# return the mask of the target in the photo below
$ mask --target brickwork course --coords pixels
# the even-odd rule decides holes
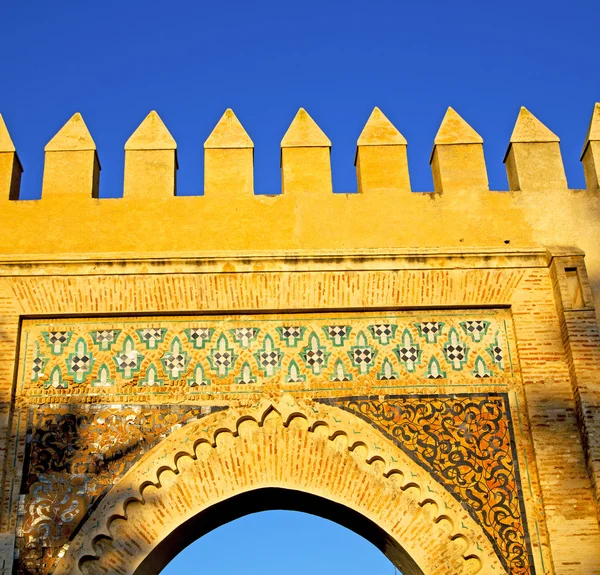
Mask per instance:
[[[587,189],[567,189],[558,136],[522,107],[505,155],[509,191],[489,191],[482,137],[450,107],[434,141],[431,157],[434,191],[412,193],[404,137],[376,107],[356,143],[357,194],[333,193],[328,138],[305,110],[300,109],[281,141],[281,195],[254,194],[252,139],[229,109],[206,140],[204,196],[176,197],[177,144],[156,112],[151,112],[125,144],[124,194],[118,199],[98,198],[101,167],[95,143],[80,114],[75,114],[47,144],[41,200],[19,200],[22,163],[0,115],[0,575],[155,575],[189,542],[220,525],[251,512],[279,508],[310,512],[334,520],[370,540],[406,575],[585,575],[600,574],[600,340],[596,307],[600,302],[600,104],[596,104],[581,155]]]

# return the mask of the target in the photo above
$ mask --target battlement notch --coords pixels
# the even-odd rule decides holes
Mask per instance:
[[[156,111],[151,111],[126,142],[125,149],[124,197],[166,198],[174,196],[176,191],[176,172],[178,168],[177,155],[177,145],[173,137]]]
[[[407,155],[407,142],[405,138],[389,120],[378,107],[375,107],[358,139],[355,161],[359,194],[372,191],[387,192],[411,192]]]
[[[288,129],[281,142],[281,160],[282,190],[283,194],[306,193],[329,193],[333,191],[332,185],[331,162],[330,156],[331,142],[321,129],[304,109],[301,107]]]
[[[216,195],[230,197],[241,195],[251,196],[254,192],[254,144],[233,111],[229,108],[225,112],[204,144],[205,169],[204,176],[204,194],[208,196]]]
[[[45,158],[42,187],[42,198],[49,198],[69,196],[98,197],[99,187],[100,166],[95,143],[80,113],[75,113],[45,147]]]
[[[489,189],[487,173],[483,150],[483,138],[450,106],[444,117],[434,141],[434,145],[430,159],[434,183],[434,190],[439,193],[460,190],[468,190],[485,191]]]
[[[504,160],[506,167],[510,190],[547,191],[554,189],[567,189],[567,182],[560,147],[560,139],[528,110],[524,107],[521,107]]]
[[[15,148],[3,118],[0,113],[0,198],[8,198],[12,200],[18,199],[19,195],[21,175],[23,170]]]
[[[600,192],[600,103],[596,103],[593,111],[580,160],[583,163],[587,189],[596,193]]]

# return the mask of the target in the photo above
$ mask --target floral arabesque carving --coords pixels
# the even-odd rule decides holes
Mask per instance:
[[[198,476],[207,482],[201,491],[218,493],[222,487],[230,497],[237,488],[250,489],[253,484],[243,484],[242,478],[250,463],[244,459],[240,450],[244,442],[260,452],[260,443],[252,433],[267,434],[273,426],[279,430],[267,443],[259,460],[265,461],[270,450],[274,452],[277,438],[285,438],[287,434],[298,433],[298,442],[317,453],[322,453],[323,447],[316,448],[311,442],[325,442],[333,452],[344,454],[360,469],[360,477],[375,478],[382,493],[394,498],[390,514],[398,513],[396,529],[417,529],[408,518],[404,527],[400,528],[402,514],[417,514],[424,527],[418,531],[417,538],[427,538],[431,545],[449,546],[453,555],[448,560],[448,565],[454,564],[454,573],[503,572],[500,561],[478,525],[465,516],[460,505],[422,470],[366,424],[334,407],[298,403],[288,394],[276,402],[264,400],[252,408],[232,409],[185,427],[154,448],[108,495],[89,520],[89,527],[78,534],[54,575],[60,575],[78,568],[85,574],[100,573],[110,565],[123,573],[134,572],[135,566],[122,559],[136,549],[136,557],[149,553],[154,545],[171,531],[194,511],[182,503],[204,495],[184,491],[186,477],[191,477],[199,490]],[[235,486],[223,485],[223,476],[216,479],[211,457],[215,459],[233,457],[237,463]],[[168,500],[174,493],[179,493],[176,505],[184,507],[176,511]],[[296,461],[289,454],[279,453],[277,461]],[[152,518],[164,501],[159,521]],[[425,573],[445,573],[441,566]],[[304,465],[311,465],[307,452]],[[174,517],[164,517],[164,509]],[[197,506],[210,505],[212,499]],[[298,483],[297,488],[312,488]],[[297,481],[284,475],[285,481]]]
[[[218,407],[198,407],[154,406],[148,409],[137,406],[72,406],[49,407],[33,410],[28,448],[27,467],[22,488],[23,500],[17,544],[19,551],[17,573],[38,575],[50,572],[61,550],[77,531],[85,517],[93,510],[111,485],[129,469],[131,465],[161,439],[186,422],[223,409]]]
[[[383,401],[378,397],[344,398],[321,400],[325,403],[337,406],[366,420],[384,433],[415,461],[434,475],[455,497],[483,527],[509,573],[526,575],[534,572],[522,498],[518,463],[514,448],[510,411],[506,395],[498,393],[452,394],[388,396]]]

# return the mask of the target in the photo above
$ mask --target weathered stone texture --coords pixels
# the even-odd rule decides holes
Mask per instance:
[[[597,182],[598,115],[596,107],[582,156],[588,190],[567,189],[558,138],[523,108],[505,156],[511,192],[489,192],[481,137],[453,110],[447,111],[432,152],[435,193],[411,193],[405,140],[378,108],[374,111],[358,141],[356,160],[359,195],[331,194],[330,141],[304,109],[299,112],[282,141],[282,196],[253,196],[252,141],[230,109],[205,143],[206,197],[175,198],[176,144],[157,113],[151,112],[126,144],[125,193],[123,199],[97,199],[99,164],[95,145],[80,115],[74,115],[47,147],[42,201],[16,201],[22,164],[0,117],[0,461],[0,574],[154,574],[192,538],[242,514],[276,505],[319,513],[346,525],[373,541],[407,575],[508,574],[600,575],[600,337],[594,303],[600,301],[600,267]]]

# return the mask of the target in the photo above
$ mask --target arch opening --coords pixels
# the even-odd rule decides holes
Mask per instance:
[[[368,518],[356,511],[329,499],[298,490],[276,487],[265,487],[241,493],[219,502],[200,512],[180,525],[156,546],[137,568],[134,575],[157,575],[184,549],[205,535],[222,526],[250,514],[274,510],[297,511],[323,518],[334,522],[352,531],[369,542],[382,552],[403,575],[425,575],[408,553],[380,527]]]
[[[427,473],[365,423],[337,408],[302,406],[285,397],[279,403],[261,402],[250,409],[217,413],[209,419],[190,423],[169,435],[115,485],[85,523],[57,567],[55,575],[66,575],[78,571],[86,575],[114,572],[124,575],[157,575],[172,558],[192,542],[223,524],[252,513],[271,510],[301,511],[341,524],[374,545],[405,575],[436,575],[504,572],[481,527],[467,516],[452,497]]]

